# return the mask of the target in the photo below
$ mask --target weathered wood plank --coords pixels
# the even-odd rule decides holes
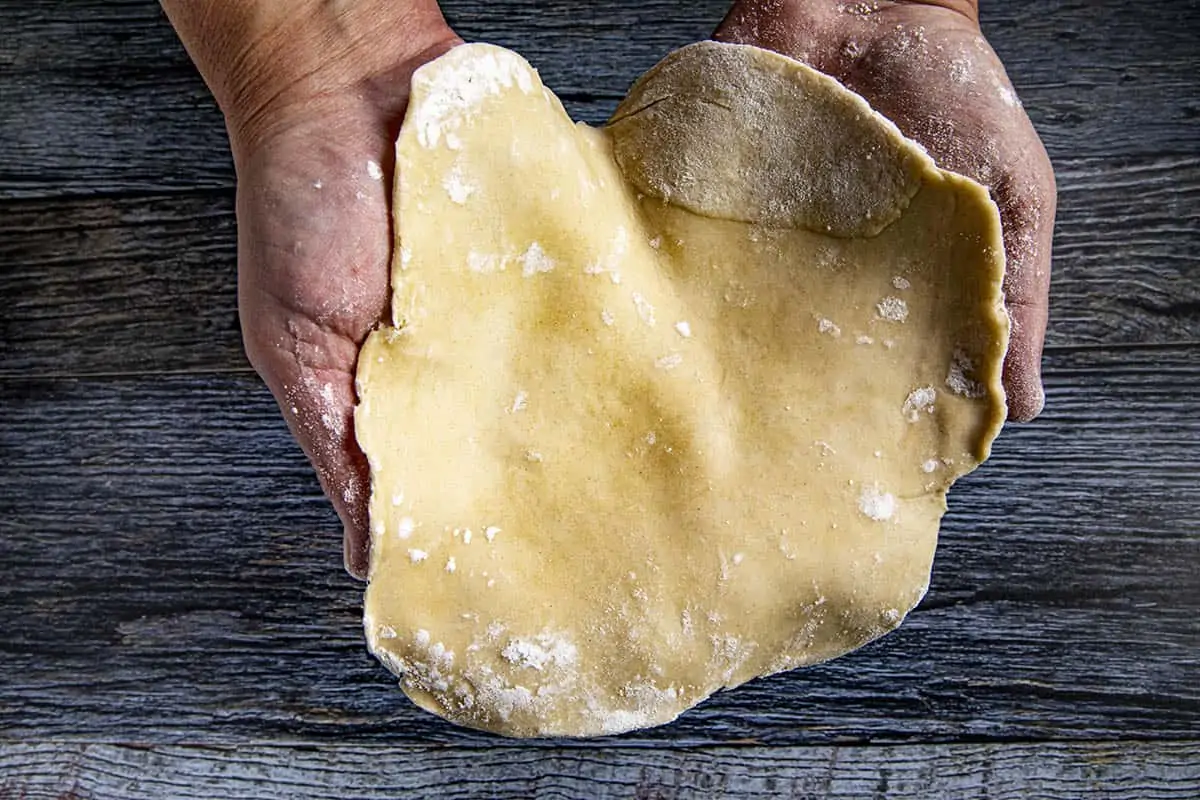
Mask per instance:
[[[252,745],[224,748],[44,742],[0,745],[0,795],[31,800],[87,799],[154,800],[226,797],[349,800],[386,797],[502,798],[637,798],[641,800],[719,800],[723,798],[810,800],[916,799],[1003,800],[1095,798],[1101,800],[1192,798],[1200,795],[1200,741],[1172,743],[1003,744],[860,747],[754,747],[655,750],[624,748],[489,749],[485,750],[348,745],[334,748],[318,744],[292,747]]]
[[[51,200],[9,203],[0,216],[0,289],[5,308],[0,316],[0,374],[81,373],[246,368],[237,316],[236,281],[236,226],[231,189],[210,192],[119,199]]]
[[[0,296],[6,300],[0,320],[0,376],[113,372],[240,369],[245,367],[236,315],[236,240],[232,191],[216,190],[207,193],[107,199],[9,201],[0,205]],[[1122,160],[1074,159],[1063,167],[1049,346],[1200,342],[1200,157]]]
[[[0,109],[0,198],[231,186],[234,179],[220,116],[154,0],[78,0],[70,4],[36,0],[0,7]],[[1055,160],[1084,155],[1193,155],[1197,149],[1198,88],[1192,26],[1200,1],[1141,4],[1134,12],[1124,0],[1018,0],[984,5],[984,24]],[[518,49],[540,68],[550,86],[564,95],[570,112],[585,121],[602,122],[632,80],[672,48],[706,36],[728,8],[729,0],[599,0],[554,4],[533,0],[442,0],[448,17],[467,38],[490,40]]]
[[[302,737],[314,740],[502,746],[496,739],[455,729],[412,707],[362,648],[358,588],[340,570],[339,526],[265,391],[250,374],[73,380],[34,379],[0,381],[0,557],[9,578],[0,585],[0,730],[8,737],[217,743]],[[898,633],[847,658],[726,692],[667,728],[624,737],[623,743],[726,744],[749,738],[780,745],[877,740],[1193,738],[1200,725],[1200,521],[1200,413],[1200,348],[1058,352],[1049,357],[1049,411],[1038,423],[1006,430],[990,463],[955,489],[929,597]]]

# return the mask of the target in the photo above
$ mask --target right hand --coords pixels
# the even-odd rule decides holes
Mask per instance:
[[[1000,61],[980,32],[976,0],[863,0],[739,0],[714,35],[715,39],[764,47],[800,60],[838,80],[867,99],[875,109],[893,121],[905,135],[921,143],[941,167],[970,177],[987,187],[1000,210],[1006,254],[1005,301],[1013,326],[1003,376],[1011,421],[1031,421],[1042,409],[1041,357],[1047,322],[1052,240],[1056,205],[1054,172],[1039,136],[1022,108]]]

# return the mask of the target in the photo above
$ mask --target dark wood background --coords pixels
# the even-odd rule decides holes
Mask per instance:
[[[0,697],[0,798],[459,797],[1200,797],[1200,77],[1198,2],[984,0],[985,30],[1004,60],[1056,166],[1061,193],[1046,371],[1048,410],[1035,424],[1007,428],[991,462],[953,491],[929,596],[900,631],[852,656],[721,694],[668,727],[594,742],[514,742],[455,728],[413,707],[363,648],[359,586],[342,572],[339,524],[241,349],[235,307],[234,178],[221,118],[154,1],[146,0],[3,0],[0,4]],[[509,45],[527,56],[580,119],[602,122],[632,80],[669,49],[705,36],[724,13],[727,0],[445,0],[446,13],[464,36]]]

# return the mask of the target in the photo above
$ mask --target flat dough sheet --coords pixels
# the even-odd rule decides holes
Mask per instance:
[[[521,57],[492,45],[463,45],[418,71],[397,151],[393,324],[370,335],[360,355],[356,431],[372,468],[372,551],[364,620],[369,646],[417,704],[456,723],[515,736],[605,735],[667,722],[721,688],[841,655],[894,629],[925,593],[948,486],[984,460],[1006,414],[1000,375],[1009,327],[1002,303],[1003,252],[997,211],[982,186],[937,166],[858,96],[799,63],[760,49],[707,42],[676,51],[637,83],[606,129],[576,125]]]

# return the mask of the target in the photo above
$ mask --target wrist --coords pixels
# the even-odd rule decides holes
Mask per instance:
[[[162,0],[162,5],[225,116],[233,144],[253,143],[267,137],[273,121],[298,108],[307,114],[336,109],[350,98],[399,112],[406,103],[411,73],[427,56],[448,48],[458,41],[447,26],[435,0],[347,0],[337,3],[309,0],[283,4],[268,0]]]

